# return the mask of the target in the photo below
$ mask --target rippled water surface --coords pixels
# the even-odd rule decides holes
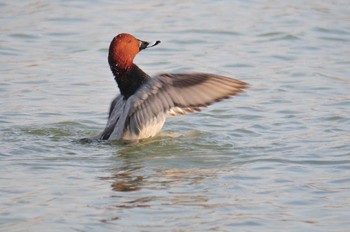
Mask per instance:
[[[350,5],[347,1],[95,1],[1,1],[0,9],[0,231],[346,231],[350,229]],[[141,39],[163,41],[159,46],[142,52],[134,61],[149,74],[164,72],[209,72],[234,77],[249,83],[251,87],[243,95],[215,104],[199,113],[170,119],[159,136],[136,144],[80,144],[75,140],[99,134],[105,126],[109,104],[118,91],[107,63],[107,49],[112,38],[120,32],[129,32]]]

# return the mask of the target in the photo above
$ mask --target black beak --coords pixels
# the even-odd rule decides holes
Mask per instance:
[[[159,40],[155,42],[151,43],[144,41],[139,40],[140,47],[139,45],[139,47],[140,51],[147,48],[153,47],[159,44],[160,42]]]

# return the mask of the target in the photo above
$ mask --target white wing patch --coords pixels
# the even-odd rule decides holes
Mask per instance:
[[[169,108],[171,109],[167,111],[169,112],[167,112],[169,116],[174,116],[183,115],[187,113],[201,112],[200,111],[202,110],[198,107],[187,107],[183,108],[177,107],[171,107],[173,108]]]

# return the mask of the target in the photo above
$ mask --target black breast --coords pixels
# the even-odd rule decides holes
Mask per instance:
[[[127,99],[136,92],[141,85],[147,81],[150,77],[149,75],[148,75],[140,69],[137,65],[133,64],[132,68],[124,72],[120,72],[119,71],[117,75],[115,75],[115,79],[117,83],[121,93],[124,97],[126,99]]]

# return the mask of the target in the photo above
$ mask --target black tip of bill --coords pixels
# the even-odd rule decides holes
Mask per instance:
[[[160,43],[162,42],[158,40],[156,42],[149,46],[147,47],[153,47],[159,44]]]
[[[161,41],[157,40],[156,42],[151,42],[141,41],[140,39],[140,50],[142,50],[148,48],[153,47],[159,44]]]

